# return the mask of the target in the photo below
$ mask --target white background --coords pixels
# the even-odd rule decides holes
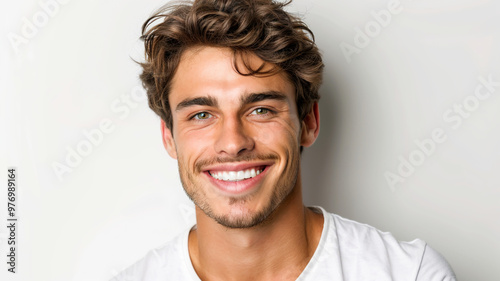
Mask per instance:
[[[500,82],[500,1],[476,0],[401,0],[398,10],[380,30],[372,29],[367,42],[349,56],[343,54],[340,44],[356,46],[357,32],[373,25],[374,14],[386,8],[390,1],[296,0],[289,9],[302,15],[315,34],[326,65],[321,103],[321,134],[315,145],[304,152],[302,165],[306,204],[324,206],[327,210],[393,233],[400,240],[424,239],[448,259],[460,280],[498,281],[500,254],[500,86],[495,86],[490,97],[479,101],[473,96],[482,76]],[[161,1],[92,1],[69,0],[47,15],[41,5],[49,0],[35,1],[4,1],[1,9],[0,66],[1,173],[0,210],[0,280],[69,281],[106,280],[141,257],[149,250],[166,242],[193,223],[193,206],[184,194],[178,176],[176,162],[169,158],[161,143],[159,119],[148,108],[138,78],[141,69],[131,59],[141,60],[143,50],[139,38],[141,25],[154,10],[162,5]],[[10,165],[18,168],[18,274],[7,273],[6,184],[7,169]],[[384,176],[388,172],[398,175],[398,166],[412,155],[417,163],[412,174],[391,188]],[[415,143],[430,138],[437,128],[447,137],[425,156]],[[107,122],[112,127],[90,146],[85,133],[94,134],[102,122]],[[448,111],[466,100],[466,118]],[[74,166],[58,177],[53,168],[54,163]],[[68,155],[78,148],[88,154],[79,160]],[[11,42],[13,34],[26,38],[16,45]],[[444,119],[442,114],[450,114],[454,121]],[[26,27],[35,21],[38,26]]]

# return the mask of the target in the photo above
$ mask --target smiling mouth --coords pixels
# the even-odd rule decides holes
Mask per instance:
[[[234,182],[241,181],[255,177],[265,170],[265,166],[260,166],[262,167],[258,167],[247,169],[236,171],[208,171],[208,174],[215,179],[218,180],[230,182]]]

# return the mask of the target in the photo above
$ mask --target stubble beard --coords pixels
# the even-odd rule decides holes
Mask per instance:
[[[292,192],[296,185],[299,171],[299,156],[295,155],[297,158],[291,157],[287,159],[296,159],[287,162],[283,174],[278,177],[278,181],[272,193],[271,197],[263,208],[254,213],[247,213],[237,216],[233,216],[230,214],[219,214],[215,213],[209,201],[210,200],[205,193],[206,189],[194,178],[194,174],[189,172],[184,166],[182,161],[178,161],[179,165],[179,173],[183,187],[187,195],[201,211],[221,225],[233,229],[242,229],[255,227],[262,224],[267,220],[272,217],[272,214],[277,208]],[[247,202],[253,199],[254,194],[241,197],[227,197],[227,204],[235,208],[242,206]],[[196,166],[200,167],[207,163],[211,163],[238,162],[233,160],[216,159],[209,161],[205,161]],[[269,159],[277,159],[277,156],[270,156],[244,157],[245,159],[239,161],[254,159],[266,160]]]

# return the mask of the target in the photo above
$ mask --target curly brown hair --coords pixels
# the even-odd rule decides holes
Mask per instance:
[[[141,64],[143,71],[140,77],[147,92],[150,108],[164,120],[168,128],[172,129],[172,118],[168,97],[171,83],[183,52],[190,47],[202,45],[229,48],[233,50],[235,71],[242,75],[268,76],[284,70],[296,90],[296,100],[300,121],[304,118],[311,109],[314,102],[320,100],[318,91],[322,80],[323,63],[312,32],[300,19],[286,12],[283,8],[292,1],[281,3],[270,0],[196,0],[192,2],[184,2],[172,5],[166,4],[143,24],[141,37],[145,44],[146,61]],[[236,64],[236,56],[244,58],[244,54],[251,52],[264,61],[275,66],[270,70],[263,71],[264,64],[254,70],[242,59],[246,71],[242,73]]]

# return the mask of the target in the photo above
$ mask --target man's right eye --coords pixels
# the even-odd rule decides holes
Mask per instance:
[[[212,115],[206,112],[202,112],[195,114],[191,119],[203,120],[208,119],[212,117]]]

